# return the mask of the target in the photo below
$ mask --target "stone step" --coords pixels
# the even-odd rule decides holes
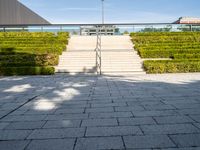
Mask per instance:
[[[133,50],[133,45],[131,41],[129,36],[102,36],[102,46],[103,50],[101,51],[102,59],[102,72],[105,74],[115,75],[124,74],[142,74],[146,73],[143,70],[142,60],[139,56],[137,52]],[[56,68],[56,72],[66,73],[73,74],[81,74],[79,73],[88,74],[96,74],[96,52],[94,51],[96,46],[96,36],[72,36],[69,41],[69,45],[67,47],[67,51],[62,54],[59,58],[59,64]]]
[[[102,75],[108,75],[109,76],[110,75],[115,76],[128,75],[143,75],[147,73],[143,71],[131,71],[129,72],[102,72]]]
[[[130,70],[134,71],[136,70],[139,71],[137,70],[142,71],[143,68],[139,67],[135,68],[123,68],[109,67],[102,67],[102,70],[105,71],[119,71]],[[63,69],[74,70],[82,70],[86,69],[97,68],[95,66],[91,66],[79,67],[71,67],[59,66],[55,68],[59,69]]]

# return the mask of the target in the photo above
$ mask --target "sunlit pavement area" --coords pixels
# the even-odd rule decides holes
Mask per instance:
[[[200,150],[200,74],[195,73],[193,74],[179,74],[149,75],[121,76],[117,77],[107,76],[88,76],[78,75],[70,76],[64,75],[44,76],[8,77],[0,78],[0,150],[20,150],[24,149],[33,150],[94,150],[99,149],[104,150],[113,149],[128,150],[136,149],[159,150]]]

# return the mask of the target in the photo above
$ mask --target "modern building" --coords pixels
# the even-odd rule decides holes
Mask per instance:
[[[116,26],[111,25],[107,25],[103,27],[100,32],[101,32],[102,35],[114,35],[118,33],[118,28],[116,28]],[[97,28],[94,26],[82,26],[80,29],[80,35],[96,35],[97,31]]]
[[[200,24],[200,18],[192,17],[181,17],[174,23],[179,24]]]
[[[17,0],[0,0],[0,25],[10,25],[27,24],[25,25],[32,24],[50,24],[49,22],[31,10]]]

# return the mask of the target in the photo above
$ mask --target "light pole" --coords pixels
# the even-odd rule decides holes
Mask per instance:
[[[102,24],[104,24],[104,1],[106,0],[101,0],[102,2]]]

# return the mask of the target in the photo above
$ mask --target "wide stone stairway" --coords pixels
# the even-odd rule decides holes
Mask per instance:
[[[145,73],[142,67],[142,61],[140,57],[138,56],[137,52],[133,50],[133,45],[131,41],[129,36],[102,36],[102,73],[108,75],[118,75],[141,74],[145,74]],[[58,66],[56,66],[56,72],[58,73],[81,74],[95,74],[96,72],[96,52],[95,52],[97,37],[95,36],[72,36],[69,41],[69,45],[67,47],[67,51],[63,53],[60,57]]]

